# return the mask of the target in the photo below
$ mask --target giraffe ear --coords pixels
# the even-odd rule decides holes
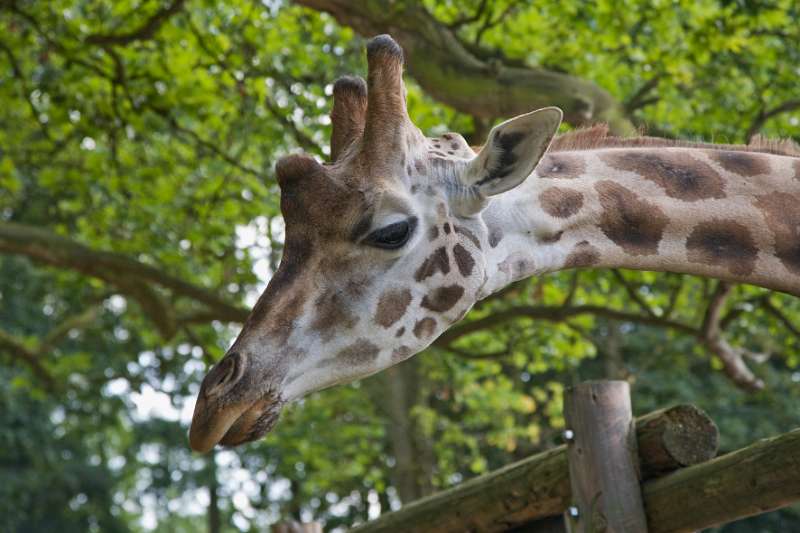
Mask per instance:
[[[476,188],[480,196],[486,197],[496,195],[511,189],[523,182],[533,171],[546,151],[560,124],[563,115],[561,109],[554,107],[548,107],[515,117],[492,128],[486,143],[479,154],[469,163],[461,177],[462,182],[470,188]]]

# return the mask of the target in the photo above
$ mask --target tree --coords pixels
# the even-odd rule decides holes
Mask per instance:
[[[338,75],[363,72],[363,37],[390,30],[409,55],[410,115],[428,133],[459,130],[479,141],[495,120],[539,106],[560,103],[572,127],[604,120],[622,134],[641,127],[666,136],[744,142],[756,134],[800,137],[796,80],[800,58],[798,8],[794,2],[641,3],[474,2],[353,2],[302,0],[302,6],[244,0],[143,2],[9,0],[0,5],[0,356],[7,363],[0,390],[16,422],[8,421],[5,439],[33,444],[7,447],[4,465],[25,465],[31,495],[55,486],[52,507],[65,510],[61,520],[78,528],[142,528],[141,522],[172,530],[257,528],[282,516],[325,519],[330,526],[346,525],[548,446],[560,432],[560,390],[575,380],[604,375],[631,379],[639,413],[677,401],[694,401],[713,413],[728,449],[796,425],[799,305],[793,298],[750,287],[731,287],[689,277],[645,273],[588,271],[525,281],[484,302],[425,354],[370,380],[313,395],[289,412],[277,432],[240,452],[221,452],[211,461],[192,456],[185,447],[185,411],[206,367],[220,357],[281,255],[282,229],[272,166],[279,155],[298,148],[326,158],[330,85]],[[724,376],[722,361],[746,362],[767,387],[749,395]],[[47,530],[27,503],[11,498],[12,530]],[[786,512],[750,522],[752,528],[798,523]],[[404,401],[386,401],[386,389]]]

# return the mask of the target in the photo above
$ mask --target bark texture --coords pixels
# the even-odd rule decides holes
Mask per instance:
[[[417,532],[476,531],[503,531],[560,514],[570,505],[571,494],[566,445],[533,456],[424,499],[413,502],[396,512],[386,514],[374,521],[357,528],[357,532],[388,532],[410,530]],[[637,440],[642,444],[643,434],[648,442],[654,442],[653,432],[660,427],[666,432],[676,424],[683,424],[680,412],[692,419],[708,417],[698,409],[680,406],[661,411],[659,416],[644,417],[646,429],[642,435],[637,419]],[[640,450],[643,475],[647,476],[651,468],[647,456],[652,445],[641,445]],[[700,423],[695,420],[686,424],[714,432],[718,430],[712,423]],[[717,451],[715,446],[694,456],[699,460],[707,460]],[[695,435],[685,435],[686,438],[715,443],[716,439]],[[549,520],[540,527],[552,527],[559,520]],[[662,457],[658,458],[659,469],[663,467]],[[658,418],[667,418],[663,423],[657,422]]]
[[[571,75],[542,68],[510,65],[495,58],[479,57],[477,50],[464,44],[453,30],[437,20],[418,2],[359,0],[296,0],[296,3],[331,14],[339,23],[349,26],[364,37],[388,32],[403,46],[409,71],[426,92],[438,100],[480,120],[489,120],[521,114],[543,107],[555,105],[564,110],[566,122],[580,126],[600,122],[608,123],[611,130],[618,135],[633,135],[636,129],[626,117],[623,107],[606,91],[592,82]]]
[[[647,515],[651,533],[688,533],[771,511],[800,501],[800,428],[789,433],[760,441],[752,445],[707,462],[677,471],[646,483],[643,490]]]
[[[564,413],[566,425],[573,433],[568,445],[568,456],[572,504],[579,512],[578,517],[572,517],[570,530],[576,533],[591,533],[595,531],[606,531],[610,533],[647,533],[647,524],[642,501],[636,432],[632,415],[629,384],[625,381],[593,381],[582,383],[567,390],[564,399]]]

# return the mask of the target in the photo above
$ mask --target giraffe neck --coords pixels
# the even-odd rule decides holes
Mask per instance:
[[[522,186],[494,199],[482,216],[488,230],[487,277],[483,297],[511,282],[535,274],[582,267],[624,268],[692,274],[757,285],[800,296],[800,158],[756,152],[679,147],[636,147],[557,152],[548,154]]]

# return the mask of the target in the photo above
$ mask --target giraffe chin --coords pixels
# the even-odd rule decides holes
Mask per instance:
[[[279,418],[284,402],[279,400],[275,401],[268,399],[257,402],[238,418],[218,443],[224,446],[234,447],[249,442],[254,441],[262,437],[272,429],[276,424]]]
[[[200,453],[207,453],[218,444],[224,446],[233,447],[259,439],[273,428],[277,422],[283,406],[286,402],[277,395],[269,393],[251,404],[229,405],[213,413],[209,414],[204,401],[198,399],[189,434],[190,445],[193,450]]]

